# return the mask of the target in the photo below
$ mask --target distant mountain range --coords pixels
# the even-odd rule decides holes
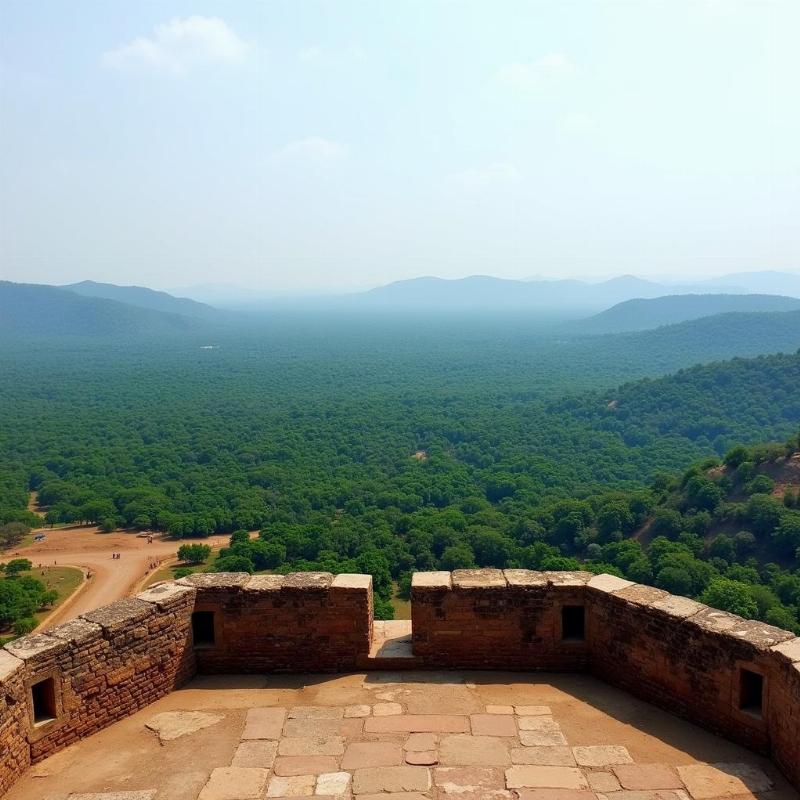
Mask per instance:
[[[147,308],[100,297],[87,297],[69,290],[51,286],[0,281],[0,333],[42,336],[60,336],[67,335],[97,337],[108,336],[165,335],[193,331],[202,328],[204,323],[193,317]]]
[[[579,280],[510,280],[487,276],[474,276],[453,280],[429,277],[399,281],[339,300],[353,306],[405,310],[474,311],[533,311],[546,316],[575,316],[603,310],[622,302],[639,298],[648,299],[666,296],[704,293],[749,294],[762,285],[781,286],[781,294],[800,298],[800,276],[786,273],[761,272],[737,274],[699,283],[665,284],[626,275],[595,283]],[[761,288],[760,293],[773,293]]]
[[[124,303],[138,307],[212,321],[219,321],[223,314],[220,310],[206,304],[187,298],[173,296],[165,292],[138,286],[122,286],[106,283],[99,283],[87,280],[77,283],[56,287],[88,297],[101,298]]]
[[[574,331],[590,334],[613,333],[651,329],[709,316],[733,312],[782,312],[800,310],[800,299],[774,295],[752,294],[693,294],[689,295],[672,295],[649,299],[634,299],[625,301],[587,319],[569,323]]]

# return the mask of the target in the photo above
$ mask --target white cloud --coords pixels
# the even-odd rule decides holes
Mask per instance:
[[[510,184],[519,182],[523,176],[515,165],[504,162],[495,162],[483,167],[471,168],[450,176],[450,181],[463,188],[472,189],[479,189],[500,184]]]
[[[176,18],[155,27],[152,36],[138,38],[105,53],[102,60],[107,67],[126,72],[157,72],[178,76],[186,74],[194,67],[214,63],[236,63],[242,61],[250,48],[221,18],[197,16]]]
[[[293,161],[322,162],[337,160],[347,155],[348,149],[346,145],[336,141],[320,137],[308,137],[288,143],[273,154],[271,160],[284,162]]]
[[[566,55],[559,53],[551,53],[543,56],[531,62],[507,64],[499,70],[495,76],[498,82],[515,89],[526,91],[534,91],[544,88],[560,77],[570,73],[575,69],[575,65]]]

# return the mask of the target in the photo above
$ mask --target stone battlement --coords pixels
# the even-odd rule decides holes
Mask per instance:
[[[794,784],[800,788],[800,639],[788,632],[709,608],[692,600],[610,576],[579,572],[541,572],[487,569],[415,574],[411,587],[413,663],[416,667],[586,672],[772,758]],[[253,576],[243,573],[198,574],[155,586],[137,596],[94,611],[57,628],[18,639],[0,650],[0,795],[32,764],[152,703],[201,673],[344,672],[368,668],[373,634],[372,577],[301,572],[283,576]]]

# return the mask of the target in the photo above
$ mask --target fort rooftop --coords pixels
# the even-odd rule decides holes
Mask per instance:
[[[412,592],[412,623],[372,623],[372,580],[367,576],[209,574],[157,585],[139,596],[99,609],[56,629],[12,642],[0,655],[0,786],[10,800],[254,800],[269,797],[421,798],[555,800],[707,800],[714,798],[794,799],[800,779],[800,641],[790,633],[713,610],[692,601],[612,577],[578,573],[480,570],[416,574]]]

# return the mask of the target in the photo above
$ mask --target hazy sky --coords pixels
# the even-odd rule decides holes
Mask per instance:
[[[126,0],[3,0],[0,4],[0,278],[57,283],[86,278],[167,287],[229,282],[268,289],[363,286],[424,274],[452,277],[484,272],[508,277],[610,274],[681,275],[765,268],[800,270],[800,57],[800,0],[482,0],[240,1]]]

